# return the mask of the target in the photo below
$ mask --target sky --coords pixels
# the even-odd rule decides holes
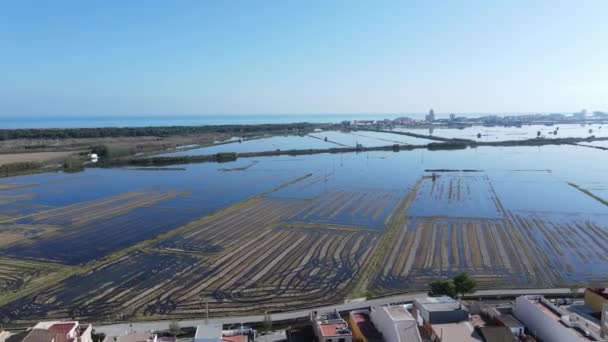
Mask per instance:
[[[608,0],[402,1],[310,0],[157,1],[113,0],[63,1],[0,0],[0,117],[59,115],[89,116],[112,115],[291,114],[350,113],[421,113],[433,108],[440,113],[486,113],[571,112],[583,109],[608,111]]]

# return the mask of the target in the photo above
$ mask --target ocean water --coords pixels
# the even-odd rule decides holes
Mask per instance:
[[[160,126],[185,126],[239,124],[271,124],[301,122],[322,123],[336,123],[346,120],[367,120],[392,119],[402,116],[408,116],[414,118],[423,118],[425,114],[303,114],[275,115],[244,114],[240,115],[218,115],[182,116],[178,115],[156,116],[100,116],[92,117],[58,116],[18,117],[0,117],[0,129],[37,128],[85,128],[108,127],[137,127]]]

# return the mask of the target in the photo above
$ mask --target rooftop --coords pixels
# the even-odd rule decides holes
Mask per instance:
[[[575,335],[583,341],[595,341],[596,339],[589,337],[583,332],[574,326],[569,325],[571,324],[569,317],[566,313],[559,312],[560,309],[555,307],[544,299],[545,298],[526,297],[527,300],[535,306],[546,316],[555,321],[559,323],[566,328],[568,332]],[[575,314],[572,314],[574,316],[581,317]],[[591,326],[587,324],[589,329]]]
[[[72,331],[79,324],[76,322],[66,322],[64,323],[56,323],[52,325],[48,328],[48,330],[54,333],[59,334],[66,335]]]
[[[524,325],[512,315],[510,314],[504,314],[497,317],[498,320],[507,327],[512,328],[517,328],[524,327]]]
[[[381,308],[384,309],[389,315],[393,321],[415,321],[414,317],[402,306],[385,306]]]
[[[49,331],[45,329],[33,329],[23,340],[22,342],[51,342],[55,339],[56,335],[56,334]]]
[[[514,337],[510,329],[507,327],[488,326],[479,328],[480,333],[485,341],[500,342],[511,342],[515,341]]]
[[[418,305],[422,307],[429,312],[438,311],[438,312],[449,311],[461,310],[462,306],[459,302],[450,297],[445,296],[441,297],[429,297],[417,299],[415,300]]]
[[[319,326],[322,336],[326,337],[339,336],[350,336],[351,333],[346,323],[333,322],[331,323],[320,323]]]
[[[247,342],[248,340],[248,336],[246,335],[234,335],[230,336],[223,336],[222,338],[222,342]]]
[[[436,324],[432,326],[435,333],[440,337],[442,342],[453,342],[482,341],[481,337],[475,331],[472,325],[467,321],[456,323]]]
[[[203,325],[198,325],[196,331],[195,335],[195,339],[221,339],[222,335],[222,328],[223,328],[222,324],[207,324]]]

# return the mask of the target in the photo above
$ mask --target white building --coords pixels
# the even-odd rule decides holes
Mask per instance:
[[[23,338],[22,342],[92,342],[92,325],[82,326],[76,321],[49,321],[47,322],[40,322]]]
[[[204,325],[198,325],[196,331],[195,335],[194,342],[222,342],[222,328],[223,328],[222,324],[206,324]]]
[[[529,333],[544,341],[561,342],[590,341],[605,341],[599,337],[599,326],[591,322],[584,320],[581,316],[567,313],[546,300],[543,296],[520,296],[516,300],[513,310],[513,315],[526,326]]]
[[[312,323],[314,332],[317,338],[318,342],[352,342],[352,334],[346,322],[341,317],[337,311],[322,315],[311,316]]]
[[[442,296],[440,297],[432,297],[418,298],[414,300],[414,306],[415,310],[414,313],[420,315],[425,323],[435,324],[454,323],[468,320],[469,313],[459,302],[448,296]]]
[[[402,306],[382,306],[380,307],[372,307],[370,311],[370,317],[373,323],[380,332],[386,342],[418,342],[422,341],[415,318]]]

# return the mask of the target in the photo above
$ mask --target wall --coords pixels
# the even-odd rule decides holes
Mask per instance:
[[[367,342],[367,339],[363,334],[359,328],[352,315],[357,311],[353,312],[349,313],[348,323],[351,329],[352,334],[353,338],[353,341],[358,342]]]
[[[589,289],[586,289],[584,293],[584,298],[585,306],[589,307],[593,312],[597,313],[601,312],[603,304],[608,302],[608,300],[602,296],[594,292]]]
[[[377,329],[382,335],[386,342],[400,342],[400,335],[405,336],[409,336],[411,341],[413,337],[420,341],[421,341],[420,335],[418,331],[416,320],[406,320],[394,322],[388,312],[387,312],[381,308],[371,308],[370,317]]]

